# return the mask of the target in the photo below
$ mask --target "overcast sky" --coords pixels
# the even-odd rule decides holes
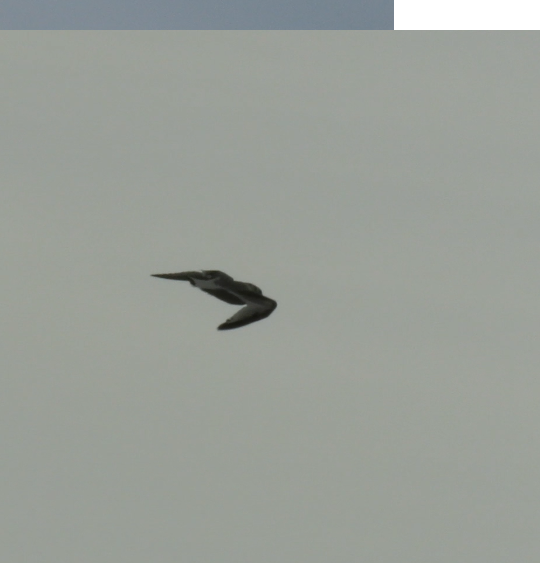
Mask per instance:
[[[345,30],[394,29],[394,0],[319,0],[234,0],[226,2],[217,0],[109,0],[3,0],[0,6],[0,28],[5,29],[341,29]]]
[[[2,88],[0,244],[3,294],[0,413],[0,560],[29,563],[355,563],[503,563],[540,560],[539,401],[540,329],[540,160],[538,152],[539,35],[535,34],[181,33],[21,33],[0,35]],[[219,333],[215,328],[237,309],[181,282],[152,278],[149,274],[218,268],[240,280],[254,283],[279,304],[270,318],[237,330]]]

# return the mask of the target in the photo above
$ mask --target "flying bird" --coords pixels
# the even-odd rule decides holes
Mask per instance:
[[[167,279],[187,281],[193,286],[230,304],[245,306],[219,326],[217,330],[227,330],[241,327],[268,317],[277,306],[277,302],[263,295],[261,289],[250,283],[236,281],[225,273],[217,270],[205,270],[166,274],[156,274],[152,276]]]

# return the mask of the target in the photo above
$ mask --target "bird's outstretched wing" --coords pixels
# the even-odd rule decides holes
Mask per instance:
[[[218,330],[226,330],[238,328],[266,318],[272,313],[277,306],[277,304],[274,300],[264,297],[260,297],[255,300],[251,300],[247,301],[247,305],[241,309],[226,321],[218,326]]]
[[[192,279],[205,279],[202,273],[197,271],[191,272],[185,272],[166,274],[152,274],[153,277],[157,277],[167,279],[186,281],[193,283]]]
[[[203,272],[193,271],[195,272],[184,272],[168,274],[155,274],[151,276],[167,279],[185,281],[189,281],[191,284],[205,292],[217,298],[230,304],[240,305],[244,305],[245,301],[220,286],[218,280],[208,280],[208,275]],[[207,282],[202,286],[202,282]]]

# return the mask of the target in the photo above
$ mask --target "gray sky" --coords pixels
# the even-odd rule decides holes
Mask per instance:
[[[236,0],[225,2],[218,0],[155,0],[151,2],[142,0],[3,0],[0,7],[0,28],[5,29],[358,29],[394,29],[394,0],[322,0],[314,2],[309,0]]]
[[[536,561],[540,556],[539,408],[540,222],[537,34],[181,33],[21,33],[0,35],[2,88],[0,245],[3,275],[0,514],[0,560],[29,563],[192,563],[456,563]],[[224,334],[215,328],[237,309],[179,282],[156,279],[149,274],[197,269],[221,269],[238,279],[256,284],[280,304],[273,315],[261,322]]]

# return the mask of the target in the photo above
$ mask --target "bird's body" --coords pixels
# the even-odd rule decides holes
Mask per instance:
[[[187,281],[192,285],[230,304],[241,305],[246,305],[225,322],[218,326],[218,330],[225,330],[238,328],[265,318],[271,314],[277,306],[276,301],[264,296],[258,287],[249,283],[236,281],[223,272],[214,270],[206,271],[193,271],[169,274],[156,274],[152,276],[168,279]]]

